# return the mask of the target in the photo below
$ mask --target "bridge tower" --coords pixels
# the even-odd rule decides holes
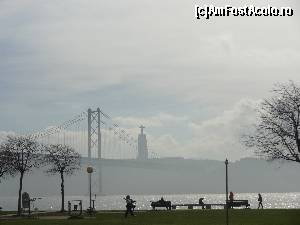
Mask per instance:
[[[143,131],[145,127],[142,125],[138,128],[141,128],[141,132],[138,136],[138,152],[137,159],[140,160],[147,160],[148,158],[148,154],[147,141],[146,136],[143,132]]]
[[[92,160],[92,151],[93,149],[97,149],[97,159],[98,159],[96,172],[98,175],[98,191],[100,195],[102,192],[102,180],[101,155],[101,111],[99,107],[98,109],[94,111],[89,108],[88,111],[88,157],[89,163],[91,166]]]

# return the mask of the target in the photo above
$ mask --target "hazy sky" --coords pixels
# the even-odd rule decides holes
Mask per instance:
[[[255,121],[254,107],[262,98],[267,97],[274,83],[292,80],[299,82],[300,74],[300,20],[299,16],[300,4],[298,0],[284,1],[242,1],[257,6],[293,6],[295,15],[291,17],[225,17],[196,20],[194,16],[194,4],[215,4],[222,7],[221,1],[135,0],[120,1],[84,0],[44,0],[0,0],[0,131],[31,132],[53,125],[57,125],[90,107],[94,108],[99,107],[114,117],[118,123],[132,129],[143,123],[146,127],[150,148],[162,156],[177,156],[220,159],[227,157],[234,160],[249,154],[239,143],[239,134]],[[234,6],[242,6],[240,1],[225,1]]]

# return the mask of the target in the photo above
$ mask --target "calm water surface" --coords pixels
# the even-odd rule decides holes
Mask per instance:
[[[263,204],[265,208],[284,208],[282,209],[300,208],[300,192],[295,193],[262,193],[263,200]],[[197,203],[200,197],[204,197],[204,203],[225,203],[225,194],[179,194],[177,195],[163,195],[165,200],[170,200],[173,204],[180,203]],[[108,196],[96,196],[95,206],[99,210],[115,210],[124,209],[125,205],[125,201],[122,199],[126,196],[120,195],[110,195]],[[46,197],[40,196],[38,196],[43,198],[34,202],[34,207],[36,207],[40,210],[60,210],[60,196],[54,196]],[[132,198],[137,201],[137,209],[151,209],[150,205],[150,201],[155,201],[159,200],[163,196],[159,195],[131,195]],[[0,206],[2,206],[4,210],[16,210],[17,206],[17,197],[6,197],[0,196]],[[257,208],[257,193],[235,193],[235,199],[245,199],[249,200],[250,206],[252,208]],[[83,208],[86,209],[89,204],[89,200],[88,196],[65,196],[66,201],[79,199],[83,200]]]

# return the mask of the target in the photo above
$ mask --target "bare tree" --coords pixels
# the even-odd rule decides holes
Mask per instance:
[[[0,147],[0,183],[2,178],[3,179],[4,179],[9,176],[14,176],[16,173],[16,171],[12,164],[11,156],[12,156],[11,152],[9,150],[5,149],[5,147],[6,146],[2,145]]]
[[[244,142],[247,147],[255,148],[256,153],[270,160],[281,159],[300,163],[300,139],[299,135],[300,129],[300,86],[291,81],[286,84],[277,84],[272,91],[273,97],[266,99],[262,102],[258,111],[259,119],[254,128],[254,132],[250,135],[246,135]]]
[[[40,165],[41,147],[37,142],[28,137],[19,136],[8,136],[7,140],[2,143],[1,148],[7,160],[11,161],[7,165],[11,167],[11,172],[18,173],[20,176],[19,180],[18,203],[18,215],[21,215],[21,197],[23,185],[23,178],[25,174],[30,172],[34,168],[38,167]]]
[[[79,154],[80,153],[75,152],[75,150],[69,146],[57,144],[55,145],[50,145],[45,147],[46,153],[44,159],[46,165],[49,165],[49,169],[46,170],[47,173],[51,175],[59,174],[61,179],[61,199],[62,197],[61,206],[61,210],[63,213],[64,209],[64,175],[68,175],[69,176],[73,175],[76,170],[80,169],[80,162],[81,158]]]

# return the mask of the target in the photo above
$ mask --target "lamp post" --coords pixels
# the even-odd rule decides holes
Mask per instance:
[[[226,225],[228,225],[228,160],[227,157],[225,161],[226,173],[226,205],[225,203],[226,209]]]
[[[93,172],[93,168],[92,166],[88,166],[87,168],[87,172],[89,176],[89,209],[91,213],[92,207],[92,196],[91,198],[92,192],[91,177],[91,176]]]

